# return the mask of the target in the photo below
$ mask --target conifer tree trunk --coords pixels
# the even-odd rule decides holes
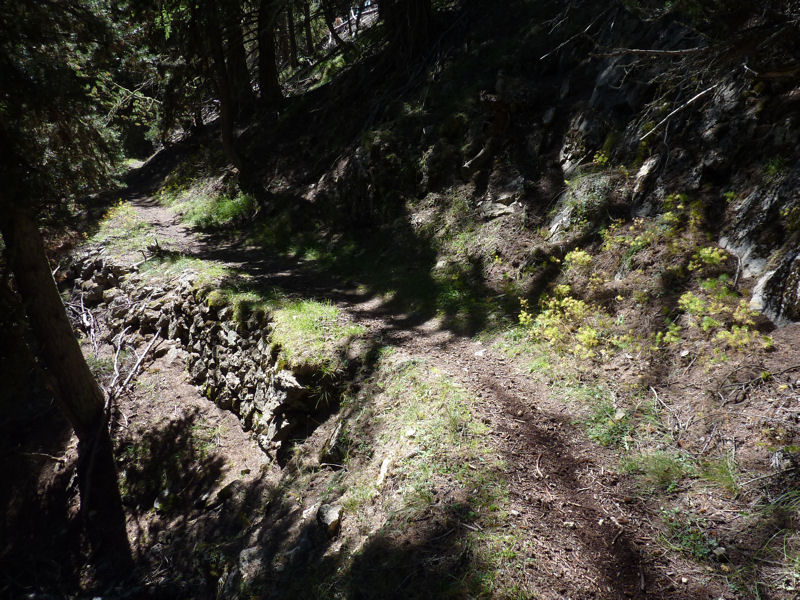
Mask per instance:
[[[315,50],[311,26],[311,14],[309,0],[301,0],[304,18],[303,21],[303,26],[307,53],[311,57],[315,57]]]
[[[295,32],[295,23],[292,3],[290,2],[286,8],[286,31],[289,43],[289,58],[290,66],[295,70],[298,66],[298,50]]]
[[[18,291],[23,301],[31,329],[38,343],[54,387],[56,399],[76,432],[79,441],[78,478],[81,501],[81,510],[96,563],[107,568],[111,577],[129,576],[133,563],[126,532],[111,441],[108,431],[104,396],[84,358],[51,273],[42,238],[32,216],[11,202],[5,202],[0,213],[0,228],[6,248],[7,259]]]
[[[225,18],[225,32],[228,43],[226,57],[227,70],[230,82],[234,116],[239,116],[246,108],[254,106],[254,97],[249,70],[248,71],[242,24],[242,8],[239,0],[234,0],[223,10]]]
[[[321,7],[324,20],[332,38],[337,46],[341,46],[346,43],[341,38],[336,31],[335,20],[335,7],[331,0],[321,0]]]
[[[235,149],[234,132],[235,108],[226,63],[218,11],[214,3],[209,1],[204,19],[205,30],[210,49],[211,59],[210,71],[220,105],[221,141],[226,157],[241,173],[243,169],[242,163]]]
[[[378,4],[380,17],[384,22],[394,50],[402,60],[419,58],[429,46],[433,17],[433,12],[431,0],[379,0]]]
[[[277,108],[283,100],[283,95],[279,80],[276,60],[274,30],[274,9],[272,0],[260,0],[258,15],[258,47],[259,69],[259,84],[262,104],[269,110]]]

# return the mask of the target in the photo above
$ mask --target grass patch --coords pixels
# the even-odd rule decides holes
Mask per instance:
[[[694,468],[689,458],[681,454],[664,451],[656,451],[652,453],[638,455],[623,462],[623,469],[628,472],[635,473],[639,476],[642,487],[647,491],[652,492],[661,491],[672,492],[676,490],[683,479],[694,472]]]
[[[219,262],[206,260],[177,254],[165,254],[161,256],[154,256],[141,265],[139,273],[148,281],[170,279],[181,276],[189,271],[193,271],[195,276],[194,284],[195,288],[199,288],[217,283],[221,281],[228,281],[245,277]]]
[[[191,203],[187,206],[183,218],[185,222],[194,227],[205,230],[216,229],[221,229],[242,223],[254,214],[256,207],[255,198],[251,195],[240,192],[234,195],[223,193],[216,195],[202,195],[195,197]]]
[[[254,196],[240,191],[221,190],[217,180],[210,178],[193,179],[184,177],[176,177],[159,191],[159,202],[181,216],[183,222],[202,230],[210,230],[223,229],[243,224],[255,214],[257,206]]]
[[[703,462],[700,467],[699,474],[700,478],[720,486],[735,496],[742,490],[739,484],[739,469],[733,460],[729,457],[709,460]]]
[[[108,210],[99,223],[98,230],[86,240],[93,245],[101,245],[112,253],[124,253],[134,251],[143,247],[149,242],[153,227],[141,219],[133,206],[120,200]]]
[[[355,338],[364,334],[366,330],[363,326],[345,322],[338,308],[331,303],[305,299],[299,300],[275,296],[267,301],[272,317],[272,341],[280,345],[286,362],[296,366],[302,365],[317,368],[327,372],[334,372],[346,367],[346,359],[343,355],[343,348]]]
[[[633,426],[631,415],[624,410],[615,406],[611,401],[601,400],[592,407],[590,415],[584,420],[588,437],[604,446],[627,446],[631,437]]]
[[[430,523],[443,522],[443,528],[467,532],[451,541],[443,538],[441,552],[443,565],[455,560],[454,571],[441,579],[440,597],[528,597],[513,578],[531,554],[508,529],[508,498],[502,463],[487,442],[488,427],[473,414],[477,402],[466,390],[423,360],[400,356],[384,349],[377,360],[374,373],[360,395],[345,402],[347,416],[341,437],[347,441],[343,470],[331,476],[329,495],[341,494],[338,501],[364,532],[372,532],[365,545],[379,539],[396,543],[408,536],[423,535]],[[398,571],[419,569],[423,565],[411,566],[421,559],[407,554],[397,566]],[[469,556],[468,562],[457,558]]]

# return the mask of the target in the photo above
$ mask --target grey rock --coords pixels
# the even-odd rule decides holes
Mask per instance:
[[[81,292],[85,306],[94,306],[100,303],[103,299],[103,290],[101,286],[92,280],[84,281],[81,285]]]
[[[239,555],[238,566],[238,570],[243,584],[249,584],[258,579],[264,571],[263,555],[264,551],[258,546],[254,546],[242,550]]]
[[[120,289],[114,287],[103,291],[102,296],[102,300],[107,303],[111,303],[122,294]]]
[[[481,202],[480,207],[481,215],[486,219],[493,219],[512,214],[514,213],[514,209],[510,206],[496,202]]]
[[[319,524],[330,537],[334,537],[339,531],[341,527],[342,507],[338,505],[322,504],[317,513],[317,520]]]

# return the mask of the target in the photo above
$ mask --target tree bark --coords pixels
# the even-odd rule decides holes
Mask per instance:
[[[254,104],[254,97],[249,70],[247,66],[246,51],[244,44],[244,36],[242,26],[242,9],[240,0],[232,0],[223,12],[225,17],[225,35],[227,42],[226,63],[232,94],[234,116],[237,117]]]
[[[295,69],[299,66],[298,55],[298,50],[295,32],[295,23],[292,4],[290,1],[286,7],[286,31],[289,43],[289,60],[291,68]]]
[[[221,140],[224,151],[228,159],[241,173],[243,169],[242,163],[235,149],[234,130],[235,110],[226,63],[222,37],[219,25],[219,15],[216,5],[210,1],[207,5],[207,12],[204,16],[205,29],[210,49],[211,59],[211,75],[220,105]]]
[[[260,0],[258,16],[259,84],[262,104],[269,110],[273,110],[280,106],[283,100],[283,95],[278,76],[275,48],[274,27],[274,9],[272,0]]]
[[[311,27],[311,14],[309,0],[301,0],[304,18],[303,21],[303,26],[305,38],[306,48],[308,55],[313,58],[315,55],[315,49]]]
[[[79,441],[78,476],[82,513],[99,576],[108,581],[126,578],[131,574],[133,563],[127,536],[111,442],[107,425],[104,395],[85,361],[52,276],[43,241],[33,217],[10,202],[2,206],[0,225],[9,265],[17,290],[23,301],[31,329],[38,343],[54,387],[56,399],[76,432]]]
[[[337,46],[342,46],[346,44],[341,38],[336,31],[335,21],[335,8],[331,1],[332,0],[321,0],[321,7],[324,20],[332,38]]]
[[[416,59],[423,55],[430,43],[433,12],[431,0],[378,0],[379,16],[384,21],[391,45],[401,61]]]

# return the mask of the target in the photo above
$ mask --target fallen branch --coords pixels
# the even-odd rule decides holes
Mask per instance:
[[[692,104],[700,98],[718,87],[720,84],[718,83],[697,94],[685,103],[671,112],[661,121],[657,124],[648,132],[640,138],[640,142],[646,139],[655,132],[664,124],[669,121],[672,117]]]
[[[154,336],[150,343],[142,354],[138,359],[133,368],[131,369],[126,378],[120,387],[120,391],[125,388],[141,366],[142,362],[152,348],[155,343],[159,340],[160,333],[157,332]]]
[[[709,50],[709,47],[698,47],[686,49],[676,50],[643,49],[629,48],[617,48],[604,53],[595,53],[591,56],[600,57],[610,57],[630,54],[637,55],[668,56],[683,56]]]
[[[589,24],[585,29],[578,33],[572,36],[565,41],[549,52],[542,56],[541,56],[539,60],[543,60],[547,58],[569,44],[577,38],[587,34],[590,29],[600,20],[600,18],[604,16],[609,9],[602,12],[592,21]]]

